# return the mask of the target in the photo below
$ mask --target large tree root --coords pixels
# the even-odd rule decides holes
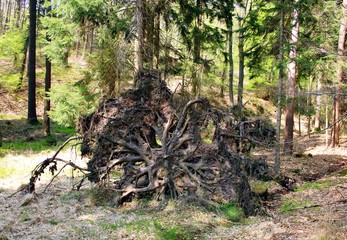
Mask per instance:
[[[253,121],[244,122],[240,125],[231,114],[211,108],[207,100],[202,98],[192,100],[185,104],[181,111],[176,111],[171,102],[172,96],[167,89],[164,83],[150,74],[144,76],[139,89],[135,91],[131,90],[125,93],[118,99],[110,99],[101,104],[94,114],[80,120],[80,132],[84,137],[82,148],[82,153],[91,157],[87,167],[90,171],[89,180],[95,182],[106,182],[113,183],[115,190],[120,193],[119,203],[130,200],[135,196],[152,195],[160,199],[166,196],[174,198],[191,196],[221,203],[235,202],[244,207],[247,215],[256,212],[256,201],[250,189],[246,175],[246,166],[252,163],[240,153],[249,148],[255,144],[247,139],[262,141],[262,138],[254,138],[257,134],[262,137],[258,132],[262,131],[269,135],[275,133],[269,128],[265,127],[258,121]],[[203,139],[205,131],[209,131],[210,143],[206,143]],[[114,177],[114,171],[122,172],[120,177]]]
[[[61,149],[51,158],[45,160],[33,170],[27,190],[31,192],[35,190],[35,183],[47,168],[53,173],[59,174],[57,167],[57,162],[64,162],[64,167],[69,165],[86,173],[86,177],[93,182],[102,184],[106,183],[119,193],[119,204],[137,197],[150,195],[159,199],[166,197],[196,199],[216,206],[231,202],[236,203],[243,207],[246,215],[257,213],[258,206],[256,197],[251,191],[247,175],[252,174],[262,174],[253,167],[252,160],[243,156],[242,152],[247,151],[254,145],[254,141],[264,142],[268,135],[274,135],[272,129],[258,121],[239,122],[229,113],[212,108],[206,99],[200,98],[189,101],[181,108],[174,108],[172,102],[173,97],[163,82],[154,75],[144,74],[140,80],[138,90],[130,90],[126,92],[118,99],[110,99],[102,103],[94,113],[79,121],[79,131],[83,139],[81,149],[82,155],[89,156],[88,169],[80,168],[71,162],[58,159],[57,155]],[[208,141],[203,139],[209,137]]]

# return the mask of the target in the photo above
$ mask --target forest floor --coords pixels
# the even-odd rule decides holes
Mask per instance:
[[[45,193],[43,192],[52,177],[46,172],[37,186],[37,195],[24,195],[16,194],[9,198],[21,185],[28,182],[30,172],[39,162],[53,155],[54,151],[46,150],[38,152],[32,151],[3,153],[0,157],[0,239],[54,239],[253,239],[347,239],[347,146],[345,142],[337,149],[324,148],[324,139],[322,135],[302,138],[297,145],[299,152],[292,157],[282,156],[282,172],[293,180],[294,191],[289,191],[273,181],[266,182],[252,181],[252,187],[257,191],[266,187],[268,194],[262,201],[266,214],[242,219],[235,223],[224,215],[194,204],[171,200],[158,202],[149,200],[138,200],[117,208],[112,200],[112,194],[99,192],[89,183],[84,184],[81,191],[72,191],[73,184],[78,180],[79,174],[67,169],[52,183]],[[38,139],[40,134],[28,137],[24,121],[12,120],[6,123],[7,128],[17,129],[16,136],[9,131],[4,131],[4,139],[26,138],[28,142]],[[67,150],[59,156],[65,159],[72,159],[82,165],[88,161],[79,157],[75,150]],[[271,166],[273,157],[271,152],[258,150],[253,153],[266,156]]]

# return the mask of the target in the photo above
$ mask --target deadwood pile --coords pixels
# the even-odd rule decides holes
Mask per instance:
[[[238,121],[232,114],[211,107],[207,99],[201,98],[192,100],[181,106],[174,104],[174,98],[164,82],[159,79],[155,74],[143,73],[137,82],[138,90],[129,90],[121,95],[118,99],[110,99],[103,101],[95,112],[79,121],[79,132],[82,138],[81,154],[90,158],[86,175],[90,181],[100,184],[106,184],[119,193],[119,204],[131,200],[135,197],[150,196],[160,199],[165,197],[178,198],[192,197],[210,202],[223,204],[232,202],[237,203],[242,207],[247,215],[254,214],[258,211],[258,198],[252,193],[248,180],[249,174],[259,178],[268,174],[268,168],[263,159],[257,160],[251,160],[242,153],[254,146],[254,142],[265,142],[273,139],[274,135],[273,127],[259,120],[255,121]],[[36,182],[35,171],[33,171],[32,184]],[[210,136],[210,140],[206,142],[206,136]]]

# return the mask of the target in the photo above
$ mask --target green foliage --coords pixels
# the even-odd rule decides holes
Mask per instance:
[[[6,74],[1,74],[0,83],[0,88],[3,89],[8,90],[6,91],[12,92],[18,89],[19,83],[20,85],[20,81],[19,74],[17,73],[10,73]]]
[[[67,127],[73,127],[76,125],[78,117],[82,115],[87,115],[95,109],[95,99],[96,95],[89,92],[87,87],[82,85],[78,85],[66,85],[54,86],[49,94],[50,99],[54,105],[54,107],[49,113],[50,118],[55,121],[61,125]]]
[[[48,56],[52,63],[56,63],[67,67],[66,63],[67,63],[68,52],[74,41],[73,32],[75,25],[72,23],[67,22],[64,18],[49,17],[45,17],[41,20],[44,28],[47,29],[47,33],[50,37],[50,41],[45,40],[45,46],[43,49],[46,55]]]
[[[21,221],[23,222],[31,220],[30,219],[30,217],[28,213],[24,213],[21,217]]]
[[[270,186],[270,183],[269,182],[259,181],[255,181],[250,183],[252,191],[260,195],[266,194]]]
[[[56,219],[52,219],[49,221],[51,225],[58,225],[59,223]]]
[[[318,190],[322,189],[327,188],[334,185],[334,182],[330,181],[325,181],[323,182],[319,182],[321,183],[315,182],[307,182],[300,186],[294,189],[296,190],[293,191],[298,192],[303,191],[309,189],[318,189]]]
[[[345,169],[344,169],[338,172],[339,175],[343,176],[347,176],[347,168]]]
[[[6,58],[10,56],[14,57],[13,58],[13,63],[16,64],[20,56],[24,55],[24,51],[23,49],[24,43],[28,33],[22,29],[16,28],[9,30],[4,33],[6,34],[0,35],[0,56],[1,58],[5,57]]]
[[[284,201],[280,207],[280,212],[285,213],[289,213],[294,211],[300,209],[311,206],[312,205],[312,201],[310,200],[305,200],[297,198],[291,198],[293,199],[288,199]]]
[[[91,81],[100,88],[103,96],[112,97],[118,96],[128,82],[133,79],[131,72],[131,66],[128,59],[131,59],[131,53],[132,47],[122,39],[114,39],[108,38],[108,39],[97,53],[89,58],[89,63],[91,67],[85,76],[85,80],[90,83]]]
[[[244,213],[242,208],[236,206],[235,204],[231,203],[230,204],[222,205],[220,208],[221,213],[226,216],[229,220],[236,222],[242,221],[241,220],[243,217],[244,219]]]

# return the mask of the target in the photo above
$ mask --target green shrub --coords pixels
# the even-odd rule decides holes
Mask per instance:
[[[223,215],[224,215],[230,220],[234,222],[238,222],[244,217],[244,213],[242,209],[243,208],[238,207],[231,203],[230,204],[222,205],[220,209]]]
[[[75,127],[77,120],[80,115],[86,115],[93,111],[95,107],[95,95],[89,93],[87,87],[83,86],[73,85],[61,85],[52,88],[50,95],[51,100],[55,107],[48,113],[51,119],[63,126],[68,127]]]

